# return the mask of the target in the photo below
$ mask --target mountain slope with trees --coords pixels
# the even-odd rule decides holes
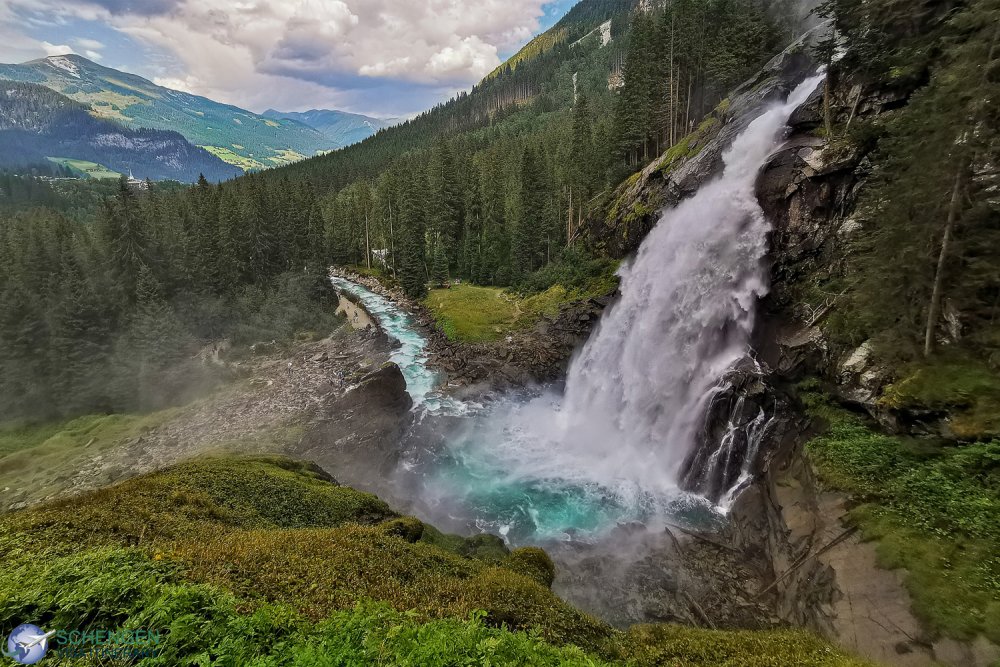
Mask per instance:
[[[136,178],[156,180],[170,179],[192,183],[202,174],[214,181],[226,180],[242,174],[242,170],[226,163],[207,151],[192,145],[176,132],[145,129],[130,129],[109,121],[94,118],[83,105],[40,85],[0,81],[0,168],[11,169],[41,168],[44,172],[50,169],[46,158],[59,157],[96,162],[123,174],[132,173]]]
[[[80,227],[60,212],[31,209],[7,219],[0,231],[0,293],[11,306],[0,315],[0,401],[14,414],[53,416],[100,409],[121,410],[152,406],[135,387],[182,358],[197,342],[235,334],[244,341],[260,328],[240,326],[280,294],[307,309],[330,263],[368,265],[380,258],[411,295],[421,296],[431,275],[464,277],[483,284],[544,287],[566,271],[535,273],[550,263],[586,261],[587,249],[572,247],[581,220],[605,201],[611,186],[630,171],[629,156],[639,149],[628,127],[628,90],[666,87],[674,76],[675,112],[682,107],[678,90],[711,107],[722,83],[754,70],[783,44],[788,29],[768,21],[768,6],[756,0],[693,0],[650,12],[633,12],[632,0],[591,0],[578,5],[554,30],[589,38],[561,44],[484,81],[471,92],[350,148],[213,187],[206,180],[180,194],[160,189],[139,197],[124,187],[91,213],[96,224]],[[736,47],[737,53],[699,79],[694,65],[684,70],[676,41],[674,69],[636,70],[634,50],[660,61],[668,58],[670,30],[685,11],[702,17],[700,39],[709,41],[721,25],[748,26],[769,38]],[[625,61],[626,90],[619,94],[608,82]],[[665,142],[679,115],[649,128]],[[616,28],[607,46],[593,30],[609,19]],[[83,348],[75,368],[59,361],[67,350]]]
[[[0,79],[44,85],[87,106],[96,117],[138,127],[178,132],[193,144],[206,148],[225,161],[247,170],[271,167],[288,163],[336,147],[324,134],[295,121],[269,119],[232,105],[222,104],[206,98],[157,85],[139,76],[102,66],[78,55],[69,54],[36,60],[21,64],[0,64]]]
[[[583,219],[606,203],[609,190],[636,167],[642,158],[679,142],[698,118],[721,100],[729,86],[749,75],[791,40],[796,27],[773,18],[782,4],[752,0],[689,0],[641,10],[630,0],[581,2],[548,32],[536,39],[537,48],[520,55],[482,81],[471,92],[348,149],[290,166],[267,176],[310,180],[320,195],[327,226],[329,257],[339,264],[372,264],[374,251],[412,296],[420,296],[433,272],[499,286],[520,285],[534,272],[554,261],[573,243]],[[598,27],[610,20],[610,42],[606,44]]]

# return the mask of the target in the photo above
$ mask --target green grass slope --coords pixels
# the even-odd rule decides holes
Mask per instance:
[[[48,160],[58,165],[70,168],[73,172],[87,178],[102,179],[118,179],[123,175],[100,164],[83,160],[61,157],[47,157]]]
[[[540,549],[506,550],[496,538],[446,536],[410,517],[401,517],[376,497],[337,485],[316,466],[281,458],[203,458],[66,501],[0,516],[0,629],[30,620],[47,629],[153,629],[156,654],[140,660],[146,665],[596,665],[611,664],[703,666],[744,665],[848,667],[861,664],[805,632],[718,632],[668,626],[644,626],[623,634],[570,607],[551,593],[552,563]],[[91,664],[88,659],[63,659],[56,664]]]
[[[222,104],[206,98],[159,86],[144,78],[102,66],[78,55],[50,56],[22,64],[0,64],[0,79],[42,84],[90,107],[96,116],[133,126],[176,131],[193,144],[204,147],[226,161],[244,168],[262,168],[290,163],[293,155],[310,156],[337,146],[325,135],[301,123],[289,120],[266,118],[235,106]]]

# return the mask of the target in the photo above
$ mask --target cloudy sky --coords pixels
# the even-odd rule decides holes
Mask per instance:
[[[409,115],[427,108],[474,84],[538,32],[554,24],[577,0],[0,0],[0,62],[13,63],[72,51],[107,66],[136,73],[159,83],[260,112],[269,107],[290,111],[314,108],[336,108],[382,116]]]

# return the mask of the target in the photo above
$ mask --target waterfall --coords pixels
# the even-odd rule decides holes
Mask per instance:
[[[402,365],[414,402],[447,421],[448,433],[438,442],[433,419],[424,424],[430,431],[414,432],[394,484],[402,484],[438,525],[460,532],[474,529],[497,533],[513,544],[536,544],[540,541],[588,539],[619,525],[640,523],[652,528],[666,521],[709,526],[752,478],[752,462],[772,422],[756,399],[743,398],[747,378],[765,372],[752,357],[750,347],[757,301],[767,290],[765,259],[769,226],[755,198],[755,180],[761,166],[780,141],[787,119],[822,79],[814,76],[795,89],[786,102],[767,109],[742,132],[724,155],[724,171],[687,200],[664,213],[631,262],[621,270],[621,295],[572,363],[562,395],[547,391],[531,399],[511,394],[486,408],[462,411],[441,403],[424,363],[423,344],[408,318],[395,314],[393,305],[362,289],[345,284],[376,313],[388,334],[405,343],[393,357]]]
[[[579,465],[591,465],[618,480],[630,479],[640,489],[657,490],[678,486],[684,463],[698,443],[707,410],[715,397],[727,388],[725,374],[749,354],[757,302],[768,290],[765,260],[770,227],[755,197],[755,181],[760,169],[781,138],[788,116],[807,99],[823,77],[815,76],[798,85],[785,102],[767,109],[742,132],[723,156],[724,172],[674,208],[666,211],[644,241],[633,261],[621,270],[621,295],[570,367],[559,422],[564,432],[563,445]],[[731,431],[720,442],[707,444],[717,450],[705,459],[730,466],[735,435]],[[755,431],[745,441],[758,445],[764,416],[745,425]]]

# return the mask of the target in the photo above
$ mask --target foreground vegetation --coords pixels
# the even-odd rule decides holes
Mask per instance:
[[[141,661],[150,665],[435,665],[480,664],[585,665],[618,664],[691,666],[745,665],[850,667],[861,664],[805,632],[720,632],[668,626],[638,627],[623,634],[567,606],[550,592],[552,563],[540,549],[508,550],[495,538],[446,536],[410,517],[400,517],[376,497],[333,484],[319,468],[281,458],[209,458],[197,460],[68,501],[0,517],[0,628],[31,619],[48,629],[151,628],[164,630],[160,655]]]
[[[1000,642],[1000,445],[1000,439],[960,445],[932,439],[916,439],[881,434],[863,418],[831,404],[812,387],[804,394],[811,414],[827,425],[825,431],[808,443],[807,450],[826,486],[851,493],[859,503],[850,514],[867,538],[878,540],[877,551],[883,567],[906,569],[906,584],[915,612],[933,634],[966,640],[982,634],[994,642]]]

